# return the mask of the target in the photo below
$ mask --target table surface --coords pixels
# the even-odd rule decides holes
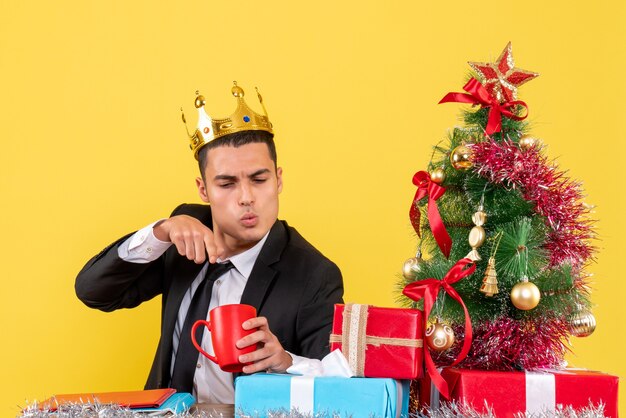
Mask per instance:
[[[234,405],[230,404],[206,404],[203,403],[194,405],[191,409],[191,412],[202,411],[209,413],[215,416],[220,416],[226,418],[234,418]]]

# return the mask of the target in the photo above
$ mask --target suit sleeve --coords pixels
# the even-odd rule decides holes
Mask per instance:
[[[133,234],[129,234],[114,242],[90,260],[87,263],[79,273],[75,282],[75,290],[79,299],[88,306],[107,312],[123,308],[134,308],[143,302],[151,299],[163,292],[164,274],[164,264],[165,254],[154,261],[142,264],[125,261],[118,256],[118,247]],[[184,211],[184,204],[173,210],[171,217]]]
[[[321,359],[329,352],[329,338],[332,328],[334,309],[334,304],[343,303],[343,284],[341,272],[335,264],[325,259],[326,262],[320,263],[313,273],[306,290],[302,306],[299,310],[298,314],[296,330],[300,348],[299,354],[305,357]]]
[[[97,255],[87,262],[76,278],[75,289],[78,298],[87,306],[107,312],[122,308],[132,308],[162,293],[163,273],[163,256],[155,261],[145,264],[133,263],[122,260],[118,255],[117,247],[133,234],[129,234],[110,245]]]

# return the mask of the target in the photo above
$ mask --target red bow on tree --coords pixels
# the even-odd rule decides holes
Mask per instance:
[[[417,206],[417,202],[428,195],[428,211],[427,211],[429,223],[435,239],[443,254],[448,258],[451,251],[452,241],[439,214],[438,207],[436,201],[444,194],[446,189],[430,179],[430,175],[425,171],[419,171],[413,177],[413,184],[418,187],[411,206],[409,215],[412,225],[419,237],[420,235],[420,212]]]
[[[465,334],[461,351],[451,366],[456,365],[465,359],[470,350],[472,338],[472,330],[470,317],[467,309],[459,294],[451,285],[470,275],[474,272],[476,267],[472,260],[465,258],[458,261],[447,273],[442,280],[431,278],[411,283],[404,288],[403,294],[413,300],[418,301],[424,298],[424,319],[426,325],[433,305],[441,288],[454,299],[462,305],[465,316]],[[427,348],[425,351],[425,359],[427,370],[432,381],[439,391],[445,398],[449,399],[449,389],[447,384],[437,369]]]
[[[479,104],[483,107],[489,107],[488,122],[486,128],[486,133],[490,135],[496,132],[500,132],[502,123],[501,120],[503,115],[511,119],[518,120],[524,120],[528,115],[528,108],[525,102],[521,101],[508,101],[501,104],[495,97],[491,96],[484,86],[476,79],[472,77],[462,89],[470,93],[457,93],[453,92],[449,93],[440,100],[439,104],[443,103],[452,102]],[[519,116],[508,110],[516,105],[520,105],[527,109],[525,116]]]

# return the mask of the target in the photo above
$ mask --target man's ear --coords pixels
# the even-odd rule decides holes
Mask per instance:
[[[282,167],[278,167],[276,172],[277,178],[277,185],[278,193],[281,193],[282,191],[283,186],[282,177]]]
[[[204,180],[200,177],[197,177],[195,181],[196,181],[196,185],[198,189],[198,193],[202,201],[206,203],[210,203],[209,198],[207,194],[206,188]]]

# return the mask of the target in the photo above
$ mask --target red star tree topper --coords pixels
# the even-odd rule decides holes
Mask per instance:
[[[482,83],[490,94],[501,103],[513,101],[517,99],[517,87],[538,76],[540,74],[518,68],[516,68],[513,59],[511,42],[509,42],[497,60],[493,63],[470,62],[468,63],[478,74],[482,79]]]

